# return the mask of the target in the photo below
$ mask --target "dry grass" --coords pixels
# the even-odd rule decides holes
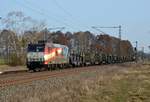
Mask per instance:
[[[14,67],[7,65],[0,65],[0,71],[4,72],[5,71],[12,71],[23,70],[27,70],[26,66],[18,66]]]
[[[6,89],[1,89],[0,98],[3,102],[150,102],[150,66],[148,65],[134,64],[124,64],[122,65],[118,65],[108,66],[100,69],[93,72],[85,72],[78,75],[67,76],[62,78],[51,78],[47,80],[38,81],[25,85],[21,85],[10,87]]]

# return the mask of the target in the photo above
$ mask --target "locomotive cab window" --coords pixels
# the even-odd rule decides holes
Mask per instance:
[[[44,52],[44,46],[37,46],[36,48],[36,52]]]
[[[44,52],[44,46],[38,45],[28,45],[28,52]]]

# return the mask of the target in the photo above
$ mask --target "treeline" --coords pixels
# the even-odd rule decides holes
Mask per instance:
[[[45,39],[54,43],[57,43],[69,46],[70,52],[74,52],[78,53],[83,52],[88,52],[92,53],[93,51],[97,51],[98,53],[102,53],[114,55],[120,55],[125,56],[133,54],[133,49],[131,43],[128,41],[122,40],[121,42],[118,38],[112,37],[108,35],[95,35],[92,33],[88,31],[82,32],[73,32],[75,33],[68,32],[64,33],[60,31],[55,32],[51,32],[46,29],[47,27],[45,22],[43,21],[39,21],[35,20],[30,17],[26,16],[22,12],[18,11],[14,11],[9,13],[7,15],[1,19],[3,27],[3,29],[0,33],[0,61],[2,61],[2,59],[5,59],[6,64],[13,65],[22,65],[26,63],[26,55],[27,51],[26,51],[28,43],[35,43],[41,40]]]
[[[29,43],[36,43],[40,40],[44,40],[45,39],[51,42],[61,44],[66,45],[69,47],[70,51],[73,51],[77,53],[82,52],[91,52],[95,51],[107,54],[115,55],[119,55],[126,56],[133,53],[133,49],[132,46],[129,41],[121,40],[121,42],[118,38],[112,37],[108,35],[95,35],[88,31],[82,32],[77,32],[73,33],[69,32],[64,33],[60,31],[54,32],[49,32],[49,31],[45,29],[41,31],[25,31],[22,35],[18,36],[16,35],[19,35],[14,32],[9,30],[3,30],[0,34],[0,55],[4,57],[4,58],[8,60],[6,62],[11,65],[21,65],[25,64],[26,60],[27,47]],[[119,47],[120,44],[120,49]]]

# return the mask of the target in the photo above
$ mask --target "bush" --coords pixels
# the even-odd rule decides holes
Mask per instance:
[[[1,58],[0,59],[0,65],[2,65],[6,64],[6,63],[5,59]]]
[[[23,65],[25,64],[25,54],[19,55],[15,54],[17,53],[12,53],[10,56],[9,63],[8,64],[12,66]]]

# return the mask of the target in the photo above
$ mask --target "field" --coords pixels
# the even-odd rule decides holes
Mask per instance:
[[[76,75],[69,75],[62,77],[49,78],[48,80],[35,81],[31,83],[22,85],[17,85],[5,88],[1,88],[0,91],[0,98],[1,102],[150,102],[150,66],[149,64],[133,63],[128,63],[124,64],[113,65],[99,66],[93,66],[100,68],[90,72],[82,72]]]

